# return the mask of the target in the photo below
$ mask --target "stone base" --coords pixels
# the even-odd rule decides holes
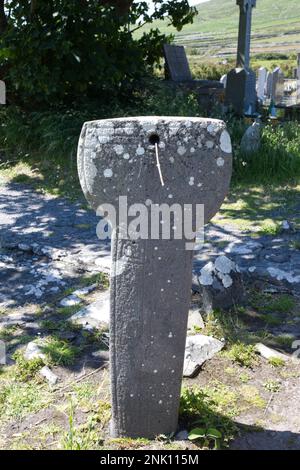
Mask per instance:
[[[244,301],[245,297],[244,286],[242,281],[242,277],[238,269],[237,265],[228,258],[224,256],[219,256],[214,263],[211,262],[204,266],[199,277],[199,283],[202,296],[202,310],[206,313],[212,313],[213,311],[218,309],[227,310],[237,305],[241,305]]]

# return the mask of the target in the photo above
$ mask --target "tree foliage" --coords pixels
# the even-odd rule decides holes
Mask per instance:
[[[170,23],[180,30],[184,24],[192,21],[196,12],[194,8],[190,8],[187,0],[154,0],[155,12],[149,13],[149,6],[146,1],[123,0],[25,0],[21,2],[13,0],[0,0],[0,77],[7,82],[10,102],[38,107],[71,103],[80,99],[111,98],[116,94],[127,93],[133,88],[135,81],[151,70],[161,57],[163,42],[170,40],[155,28],[150,28],[138,35],[135,31],[144,25],[167,16]]]

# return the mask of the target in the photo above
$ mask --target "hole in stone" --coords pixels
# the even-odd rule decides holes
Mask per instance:
[[[159,144],[160,140],[159,136],[155,133],[154,133],[149,136],[149,143],[154,146],[154,145]]]

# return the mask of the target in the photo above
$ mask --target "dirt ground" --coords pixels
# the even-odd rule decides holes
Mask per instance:
[[[96,299],[108,286],[103,263],[109,256],[109,247],[96,245],[94,230],[96,218],[79,204],[71,205],[61,200],[34,193],[31,189],[15,185],[3,187],[0,205],[1,238],[15,246],[2,245],[0,252],[0,340],[6,344],[8,365],[0,367],[0,449],[196,449],[221,447],[227,449],[300,449],[300,369],[298,361],[268,361],[254,352],[253,345],[260,342],[292,357],[298,356],[300,333],[300,308],[299,285],[260,276],[267,270],[270,259],[287,272],[294,272],[294,281],[300,268],[299,235],[299,190],[272,195],[271,200],[255,190],[253,203],[250,193],[233,195],[220,213],[216,224],[209,229],[210,243],[204,246],[208,254],[224,248],[233,241],[220,238],[221,229],[232,237],[252,236],[257,241],[255,227],[260,219],[260,229],[264,231],[259,255],[253,254],[258,274],[246,276],[247,303],[228,312],[218,312],[204,317],[205,329],[194,328],[193,333],[204,333],[226,341],[226,348],[211,360],[207,361],[194,379],[184,379],[178,432],[184,430],[190,432],[196,427],[216,430],[218,438],[206,436],[192,441],[176,441],[173,436],[159,436],[156,441],[122,439],[114,440],[109,437],[110,406],[108,344],[107,327],[92,332],[71,324],[69,320],[73,314]],[[60,380],[51,388],[39,374],[41,362],[25,362],[22,354],[29,342],[46,340],[46,363]],[[97,284],[94,290],[81,298],[79,305],[63,306],[59,303],[76,289]],[[46,253],[35,254],[18,248],[21,242],[30,244],[34,241],[42,247],[52,245],[55,256],[50,259]],[[278,223],[287,217],[294,222],[296,230],[279,239]],[[191,298],[191,306],[201,309],[201,299],[195,291]],[[253,213],[257,214],[260,209],[262,217],[253,222]],[[274,202],[279,195],[278,204],[274,210]],[[91,263],[96,257],[101,264]],[[249,268],[245,256],[245,271]],[[281,203],[284,195],[288,204]]]

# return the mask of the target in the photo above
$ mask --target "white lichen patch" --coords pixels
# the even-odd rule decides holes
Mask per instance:
[[[207,140],[205,144],[207,148],[208,149],[212,149],[214,146],[214,142],[209,140],[208,141]]]
[[[176,123],[174,123],[174,124],[170,126],[169,131],[169,135],[172,136],[176,135],[180,128],[180,124]]]
[[[194,177],[190,177],[189,181],[189,185],[192,186],[193,186],[195,182],[195,178]]]
[[[136,151],[136,155],[139,156],[143,156],[145,153],[145,149],[141,146],[139,145]]]
[[[197,138],[197,144],[199,148],[202,148],[203,144],[202,143],[202,136],[201,136]]]
[[[156,132],[156,128],[153,122],[154,121],[142,121],[141,123],[143,130],[149,134],[154,133]]]
[[[186,152],[186,148],[183,146],[179,146],[177,150],[177,153],[181,156],[183,156]]]
[[[107,144],[111,139],[109,135],[105,134],[101,134],[103,133],[99,134],[98,135],[98,142],[101,144]]]
[[[130,155],[127,153],[125,153],[124,152],[123,157],[125,160],[129,160],[130,159]]]
[[[111,178],[113,175],[113,171],[110,169],[105,169],[104,173],[103,174],[105,178]]]
[[[95,149],[98,143],[98,136],[96,133],[95,129],[88,129],[85,138],[85,148],[88,148]]]
[[[128,135],[132,135],[134,132],[135,128],[133,124],[131,124],[127,125],[124,129],[125,133]]]
[[[175,161],[174,157],[170,157],[169,160],[172,164],[175,162]]]
[[[215,135],[219,130],[219,125],[215,123],[210,123],[207,128],[207,130],[211,135]]]
[[[223,167],[225,163],[224,159],[220,157],[219,157],[216,162],[218,167]]]
[[[196,148],[192,147],[191,146],[190,153],[195,153],[195,149]]]
[[[231,139],[229,133],[225,130],[224,130],[221,135],[220,140],[220,144],[221,150],[225,153],[232,153],[232,148]]]
[[[124,149],[123,145],[115,145],[114,148],[115,153],[118,155],[122,155],[124,153]]]

